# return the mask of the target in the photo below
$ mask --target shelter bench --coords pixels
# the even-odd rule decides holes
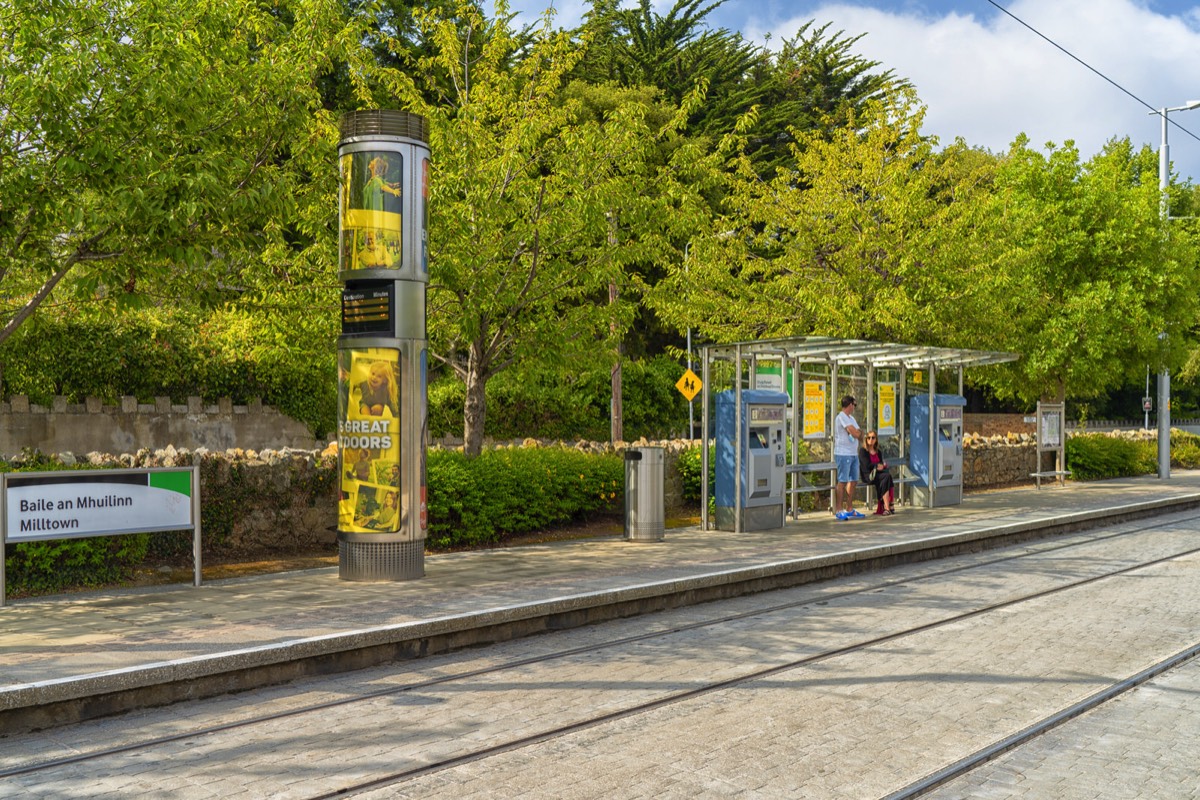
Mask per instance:
[[[796,474],[830,472],[836,472],[837,466],[835,462],[819,462],[817,463],[793,464],[786,466],[786,474]],[[803,493],[829,490],[831,486],[810,485],[797,487],[787,490],[791,493]]]

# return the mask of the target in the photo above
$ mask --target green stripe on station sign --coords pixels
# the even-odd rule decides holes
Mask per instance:
[[[175,492],[191,498],[192,482],[192,476],[190,471],[185,472],[152,472],[148,474],[148,483],[149,487]]]

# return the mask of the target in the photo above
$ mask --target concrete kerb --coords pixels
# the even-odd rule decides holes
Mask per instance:
[[[421,620],[323,635],[64,678],[14,685],[0,689],[0,731],[9,732],[59,725],[134,709],[279,683],[308,676],[335,673],[608,620],[790,586],[960,553],[985,549],[1200,506],[1200,493],[981,527],[977,529],[714,572]]]

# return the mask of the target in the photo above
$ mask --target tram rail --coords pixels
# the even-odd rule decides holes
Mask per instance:
[[[1162,527],[1161,521],[1065,543],[1028,549],[1022,552],[932,571],[919,575],[873,583],[867,587],[802,599],[649,632],[515,660],[343,698],[221,724],[0,770],[0,779],[34,774],[123,754],[151,750],[155,747],[376,699],[555,660],[776,613],[845,597],[877,592],[888,587],[919,582],[1058,551],[1088,546]],[[420,776],[480,760],[621,719],[803,667],[961,621],[1200,552],[1200,548],[1194,548],[1007,599],[919,625],[834,648],[799,659],[673,693],[608,713],[594,716],[406,770],[400,771],[313,796],[319,798],[344,796],[411,780]],[[916,793],[899,797],[919,795],[972,767],[963,765],[955,774],[935,774],[907,789]],[[972,756],[979,764],[1020,743],[1012,741],[990,755],[983,751]],[[1199,514],[1173,520],[1183,522],[1200,519]],[[1183,652],[1194,655],[1200,644]]]

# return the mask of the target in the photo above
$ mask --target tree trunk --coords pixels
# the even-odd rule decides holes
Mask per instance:
[[[465,379],[466,390],[464,406],[464,453],[469,457],[478,456],[482,449],[486,412],[486,386],[487,378],[482,369],[475,348],[472,348],[468,363]]]
[[[611,442],[615,443],[624,440],[623,431],[622,384],[622,341],[617,338],[615,359],[611,374]],[[618,291],[616,283],[610,283],[609,290],[610,305],[617,303]],[[612,330],[615,336],[617,332],[617,326],[615,321],[612,325]]]

